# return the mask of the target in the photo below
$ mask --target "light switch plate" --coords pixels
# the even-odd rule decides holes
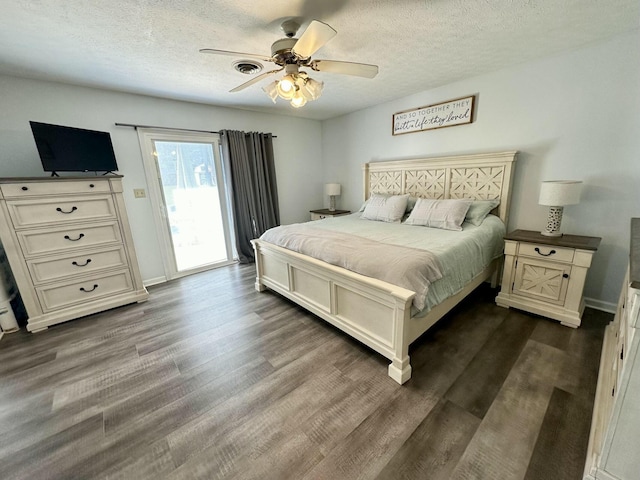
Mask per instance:
[[[133,190],[134,194],[134,197],[137,198],[144,198],[146,197],[146,193],[145,189],[135,189]]]

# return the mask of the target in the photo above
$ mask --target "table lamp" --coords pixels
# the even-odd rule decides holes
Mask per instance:
[[[580,196],[582,181],[558,180],[556,181],[544,181],[541,186],[539,200],[539,204],[549,206],[548,218],[546,228],[541,233],[542,235],[555,237],[562,236],[560,229],[564,206],[569,205],[578,204],[580,200]]]
[[[341,185],[337,183],[329,183],[325,185],[325,194],[330,197],[330,202],[329,211],[335,211],[335,197],[341,195]]]

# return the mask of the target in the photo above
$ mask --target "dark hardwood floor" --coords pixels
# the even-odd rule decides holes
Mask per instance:
[[[150,288],[151,300],[58,325],[36,335],[22,332],[6,335],[0,342],[0,479],[14,479],[410,479],[569,480],[581,478],[585,458],[604,326],[612,316],[587,309],[582,327],[574,330],[545,319],[494,305],[495,291],[483,285],[412,346],[413,378],[402,387],[387,377],[387,360],[312,315],[271,292],[256,293],[253,266],[231,266]]]

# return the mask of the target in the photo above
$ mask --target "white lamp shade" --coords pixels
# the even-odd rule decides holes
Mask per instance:
[[[329,184],[325,184],[325,194],[329,196],[339,196],[341,193],[341,185],[337,183],[327,183]]]
[[[563,206],[577,204],[579,203],[582,183],[581,181],[561,180],[556,181],[544,181],[541,186],[539,200],[539,205],[554,206]]]

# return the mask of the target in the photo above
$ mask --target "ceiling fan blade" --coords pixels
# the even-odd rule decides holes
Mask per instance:
[[[357,76],[368,78],[374,78],[377,74],[379,69],[377,65],[348,62],[328,60],[315,60],[310,63],[310,67],[314,70],[323,72],[334,73]]]
[[[263,73],[240,85],[230,90],[230,93],[234,93],[242,90],[252,85],[261,81],[272,74],[280,72],[284,70],[283,68],[278,69]]]
[[[326,24],[317,20],[313,20],[295,44],[291,51],[302,58],[309,58],[319,49],[336,35],[337,33],[333,28]]]
[[[245,53],[230,51],[214,49],[208,49],[200,49],[199,52],[202,53],[231,56],[243,58],[251,58],[261,60],[267,62],[274,62],[273,58],[262,55]]]

